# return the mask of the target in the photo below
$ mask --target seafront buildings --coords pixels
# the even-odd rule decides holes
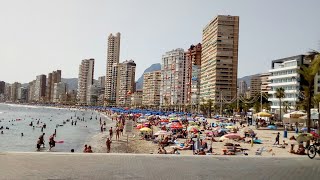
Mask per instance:
[[[63,102],[66,98],[67,86],[67,84],[63,82],[58,82],[60,83],[54,83],[53,94],[53,103],[59,103]]]
[[[187,78],[186,73],[187,69],[184,67],[186,66],[185,53],[183,49],[180,48],[167,52],[162,56],[161,71],[161,75],[160,98],[160,106],[171,106],[176,109],[180,109],[187,101],[187,97],[186,80]]]
[[[276,96],[276,89],[282,87],[285,91],[285,97],[280,101],[284,102],[286,101],[290,104],[290,109],[295,109],[296,103],[300,99],[301,95],[302,88],[305,83],[300,74],[299,71],[303,65],[308,65],[310,61],[305,61],[305,55],[297,55],[299,56],[294,56],[280,59],[272,61],[272,67],[269,71],[270,75],[269,77],[270,81],[269,85],[270,89],[268,92],[270,98],[268,100],[272,102],[271,109],[273,112],[279,108],[279,100]]]
[[[142,102],[143,106],[150,107],[158,108],[160,104],[160,96],[161,78],[161,71],[155,71],[151,72],[148,72],[143,74],[143,93]]]
[[[77,96],[78,104],[83,105],[87,105],[88,103],[90,104],[89,100],[87,97],[90,89],[90,85],[94,84],[93,83],[94,73],[94,59],[83,59],[79,67],[78,84],[78,91]]]
[[[248,90],[248,87],[246,82],[244,81],[240,81],[239,84],[239,91],[238,92],[240,96],[241,94],[243,97]]]
[[[136,90],[131,96],[131,107],[138,108],[142,106],[143,104],[142,105],[143,99],[143,91],[141,90]]]
[[[108,105],[114,105],[116,101],[117,79],[117,72],[120,55],[120,33],[118,32],[115,36],[112,34],[109,35],[108,38],[107,61],[106,69],[105,84],[105,104]]]
[[[198,45],[191,45],[190,47],[185,54],[186,62],[186,67],[185,65],[186,71],[186,86],[185,84],[186,90],[186,96],[187,94],[186,104],[191,106],[192,109],[198,109],[200,100],[200,86],[201,66],[201,59],[202,47],[200,43],[196,44]]]
[[[200,98],[205,100],[212,99],[214,104],[218,104],[223,99],[227,102],[236,99],[237,89],[238,58],[238,50],[239,28],[239,16],[229,16],[219,15],[207,24],[203,30],[202,43],[201,70],[200,93]]]
[[[34,89],[34,98],[33,100],[37,102],[43,102],[45,101],[46,93],[46,75],[45,75],[41,74],[43,75],[38,75],[36,78]]]
[[[131,105],[131,96],[135,89],[135,79],[136,63],[132,60],[127,60],[123,62],[119,64],[118,63],[117,80],[116,99],[116,105],[118,106],[127,107]]]
[[[47,91],[46,93],[47,97],[47,101],[49,102],[53,102],[54,100],[54,84],[56,83],[60,83],[61,81],[61,70],[56,70],[58,71],[53,71],[53,72],[48,74],[48,78],[47,83],[48,83],[47,87]]]

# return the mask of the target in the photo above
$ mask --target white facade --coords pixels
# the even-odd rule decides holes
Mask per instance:
[[[94,59],[84,59],[86,60],[82,60],[82,62],[80,66],[79,67],[78,87],[78,89],[77,98],[79,102],[79,104],[87,104],[87,96],[89,91],[90,85],[94,84],[93,83],[94,73]]]
[[[299,99],[299,96],[301,87],[300,80],[300,75],[298,72],[303,62],[303,55],[299,55],[301,56],[296,56],[278,60],[272,61],[272,65],[273,69],[269,70],[270,74],[269,78],[270,84],[268,85],[270,90],[269,89],[268,93],[270,96],[269,101],[271,101],[272,102],[271,109],[273,111],[280,108],[279,100],[276,96],[276,89],[282,87],[285,91],[285,98],[281,99],[281,103],[287,101],[290,105],[293,110],[296,105],[296,103]]]
[[[160,101],[160,105],[162,106],[171,105],[176,106],[180,106],[186,104],[187,95],[186,86],[186,78],[185,58],[185,54],[183,49],[179,48],[168,52],[164,55],[162,57],[161,72]]]

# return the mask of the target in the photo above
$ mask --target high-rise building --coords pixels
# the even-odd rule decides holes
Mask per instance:
[[[252,76],[250,82],[250,95],[251,99],[253,97],[260,96],[261,90],[261,83],[262,85],[261,79],[259,74]]]
[[[7,83],[5,85],[5,97],[4,95],[5,99],[4,97],[5,101],[11,101],[11,84]]]
[[[20,102],[24,103],[27,102],[28,96],[28,89],[23,87],[20,87],[18,90],[17,97],[17,101]]]
[[[262,93],[268,93],[269,90],[270,92],[270,88],[269,86],[270,82],[269,75],[270,77],[270,73],[263,73],[259,75],[259,76],[261,80],[261,89]]]
[[[38,102],[42,102],[45,101],[46,91],[46,75],[38,75],[36,78],[35,85],[34,96],[34,100]]]
[[[35,101],[34,94],[35,96],[35,88],[36,80],[32,80],[34,81],[29,82],[28,89],[28,102],[30,103],[34,101]]]
[[[203,29],[202,44],[201,69],[200,96],[200,98],[205,100],[212,99],[214,104],[219,104],[221,98],[225,101],[230,102],[236,99],[237,89],[238,58],[238,50],[239,28],[239,16],[232,16],[218,15]]]
[[[10,98],[11,102],[17,102],[18,98],[18,90],[20,89],[21,85],[21,83],[16,82],[12,84],[11,87],[11,93]]]
[[[276,90],[283,87],[285,96],[281,101],[283,102],[287,101],[290,106],[290,109],[294,110],[296,106],[296,102],[300,100],[301,96],[301,92],[306,84],[305,80],[300,76],[299,70],[304,66],[308,66],[310,63],[310,61],[307,61],[304,55],[297,55],[299,56],[294,56],[276,60],[272,60],[272,68],[273,69],[269,70],[270,74],[269,78],[270,82],[269,85],[270,89],[268,93],[270,98],[268,100],[272,102],[271,109],[273,112],[278,109],[280,105],[279,100],[276,96]]]
[[[245,95],[246,91],[247,93],[248,87],[246,81],[240,81],[239,84],[239,95]]]
[[[185,60],[185,53],[183,49],[180,48],[167,52],[162,56],[161,70],[161,74],[160,99],[160,105],[163,106],[169,106],[167,105],[175,106],[175,109],[182,108],[186,104],[187,100],[186,76],[187,72]]]
[[[4,81],[0,81],[0,94],[4,94],[5,92],[5,82]]]
[[[53,94],[53,101],[54,103],[58,103],[62,102],[63,96],[66,94],[67,90],[67,84],[63,82],[58,82],[60,83],[54,83]]]
[[[54,100],[54,84],[57,83],[61,82],[61,70],[56,70],[58,71],[53,71],[53,72],[48,74],[48,78],[47,95],[47,99],[49,102],[53,102]]]
[[[93,83],[94,73],[94,59],[83,59],[82,62],[79,67],[78,86],[78,91],[77,95],[78,103],[82,105],[86,105],[87,103],[87,96],[89,91],[90,85],[94,84]]]
[[[142,102],[144,106],[159,107],[160,103],[160,96],[161,78],[161,72],[160,70],[158,71],[148,72],[144,73],[143,78],[143,93]]]
[[[201,64],[201,57],[202,47],[200,43],[199,42],[196,46],[192,45],[190,47],[186,53],[186,96],[187,94],[186,104],[192,105],[192,109],[196,109],[198,107],[200,99],[200,76],[201,70],[200,72]]]
[[[104,89],[105,89],[105,76],[101,76],[99,77],[98,78],[98,86],[99,86]]]
[[[115,104],[116,100],[116,92],[115,94],[117,87],[117,77],[113,77],[118,73],[114,71],[117,71],[118,67],[120,52],[120,33],[118,32],[115,36],[111,34],[109,35],[108,40],[107,60],[106,70],[105,83],[105,104],[108,105]]]
[[[132,60],[126,60],[118,65],[117,83],[117,87],[116,92],[117,92],[116,97],[116,102],[117,106],[130,106],[131,104],[131,94],[134,93],[135,85],[135,77],[136,65],[134,61]]]
[[[143,95],[143,91],[141,90],[136,90],[131,96],[131,106],[135,108],[141,107],[142,105]]]

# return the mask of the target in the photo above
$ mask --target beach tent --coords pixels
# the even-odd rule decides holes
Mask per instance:
[[[263,111],[264,112],[260,112],[256,114],[257,116],[262,117],[271,117],[272,115],[268,113]]]

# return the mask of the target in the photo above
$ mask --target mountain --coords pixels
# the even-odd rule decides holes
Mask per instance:
[[[245,81],[248,87],[250,87],[251,83],[251,78],[254,76],[258,75],[259,74],[254,74],[254,75],[250,75],[242,77],[243,78],[238,78],[238,83],[241,81]]]
[[[140,77],[136,83],[136,89],[139,90],[137,89],[142,89],[143,87],[143,74],[147,72],[151,72],[159,70],[161,70],[161,64],[159,63],[155,63],[157,64],[152,64],[151,66],[146,69],[145,70],[141,77]]]
[[[62,78],[61,81],[67,84],[68,90],[77,90],[78,86],[78,78]]]

